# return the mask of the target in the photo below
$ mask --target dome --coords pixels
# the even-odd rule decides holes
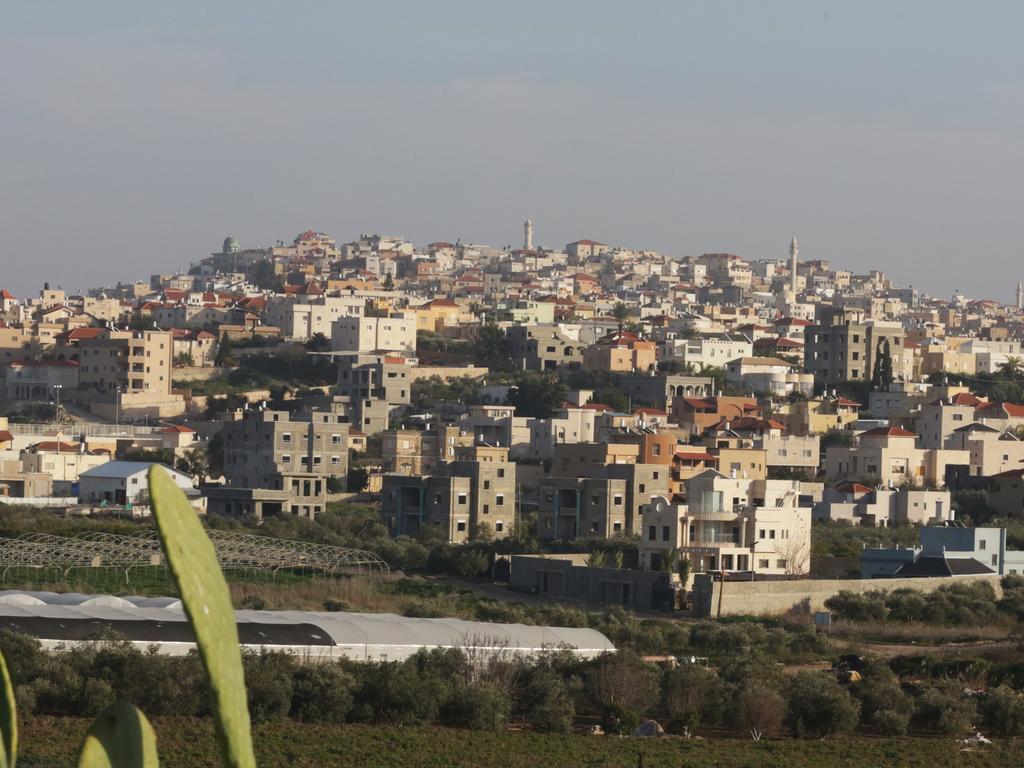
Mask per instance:
[[[222,253],[228,254],[239,253],[241,249],[239,243],[236,238],[230,236],[224,239]]]

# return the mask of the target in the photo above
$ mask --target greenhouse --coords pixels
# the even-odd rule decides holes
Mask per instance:
[[[340,612],[274,611],[238,610],[236,616],[241,645],[252,649],[284,650],[311,658],[345,658],[362,661],[400,661],[425,648],[460,648],[472,657],[508,654],[531,656],[553,649],[565,649],[587,659],[616,649],[604,634],[591,629],[490,623],[444,618],[411,618],[390,614],[371,614]],[[76,642],[120,638],[142,648],[154,646],[162,653],[172,655],[189,653],[194,647],[194,638],[179,599],[167,597],[118,596],[26,591],[1,591],[0,596],[0,628],[37,637],[46,648],[57,649]]]

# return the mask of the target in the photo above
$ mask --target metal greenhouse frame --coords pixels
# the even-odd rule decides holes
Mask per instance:
[[[167,566],[156,530],[149,530],[131,536],[93,532],[67,537],[38,533],[25,534],[15,539],[0,538],[0,578],[6,579],[11,568],[41,571],[56,570],[66,579],[75,569],[115,569],[129,583],[132,569],[140,567]],[[275,575],[283,570],[304,570],[325,575],[355,572],[389,573],[389,565],[377,554],[363,550],[208,529],[221,569],[265,571]]]

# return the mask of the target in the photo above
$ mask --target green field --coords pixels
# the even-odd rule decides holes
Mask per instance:
[[[279,766],[353,768],[635,768],[642,753],[644,768],[801,768],[821,765],[830,768],[887,766],[936,768],[950,766],[991,767],[1024,765],[1024,746],[1010,741],[967,751],[950,738],[839,738],[827,740],[777,740],[757,742],[725,738],[685,740],[671,737],[651,741],[612,737],[545,735],[522,732],[488,733],[439,728],[401,728],[307,725],[284,720],[255,728],[258,764],[264,767]],[[84,719],[37,717],[24,722],[19,767],[70,766],[88,722]],[[210,719],[158,718],[154,722],[158,735],[162,766],[194,767],[220,765]]]

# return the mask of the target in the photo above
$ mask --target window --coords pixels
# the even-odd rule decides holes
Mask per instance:
[[[501,468],[500,468],[496,471],[498,479],[499,478],[504,478],[505,476],[505,469]]]
[[[504,497],[502,494],[498,494],[495,498],[495,502],[496,506],[503,506],[504,504]]]
[[[760,529],[759,532],[759,539],[764,540],[766,537],[766,533],[765,529]]]
[[[594,506],[595,505],[599,504],[600,497],[596,494],[593,494],[591,498],[591,502]]]
[[[466,494],[459,494],[457,498],[457,503],[461,505],[463,505],[467,503],[467,498]]]
[[[762,558],[758,560],[758,568],[770,568],[770,562],[768,558]]]
[[[488,480],[484,480],[483,482],[483,486],[484,490],[486,490],[490,489],[490,481]]]
[[[621,505],[622,503],[622,497],[621,495],[617,495],[613,497],[613,503],[616,505]]]
[[[662,526],[662,541],[669,541],[670,537],[670,526]]]
[[[499,521],[495,523],[495,531],[499,533],[503,532],[504,526],[503,522]]]
[[[645,484],[640,484],[639,487],[639,491],[640,493],[644,493],[645,491]]]
[[[282,433],[281,438],[282,442],[285,443],[290,443],[291,441],[291,434],[289,433]]]
[[[334,465],[339,465],[340,463],[340,458],[337,456],[332,456],[331,459],[331,464]]]
[[[776,537],[776,532],[774,529],[770,529],[768,533],[769,533],[769,539],[775,539]]]
[[[779,559],[776,563],[776,567],[779,569],[785,569],[787,565],[787,560],[783,559]]]
[[[994,567],[998,565],[998,556],[996,555],[992,555],[991,558],[991,563]]]
[[[464,521],[461,521],[457,522],[457,530],[460,532],[464,532],[466,529],[466,522]]]
[[[599,532],[599,526],[598,522],[592,522],[590,528],[591,532]]]
[[[617,522],[613,524],[613,531],[616,532],[620,532],[622,528],[621,523]]]
[[[659,472],[655,470],[652,474],[652,479],[654,480],[658,480],[659,478]]]
[[[653,525],[649,526],[648,536],[650,541],[655,541],[657,538],[657,527]]]
[[[652,456],[661,456],[661,445],[656,443],[652,447]]]
[[[284,463],[290,463],[291,461],[291,456],[287,454],[283,454],[280,460]]]
[[[489,514],[489,505],[485,504],[484,503],[482,513],[486,515],[487,514]]]
[[[980,541],[979,542],[979,550],[983,551],[987,549],[987,541],[983,540],[982,540]]]

